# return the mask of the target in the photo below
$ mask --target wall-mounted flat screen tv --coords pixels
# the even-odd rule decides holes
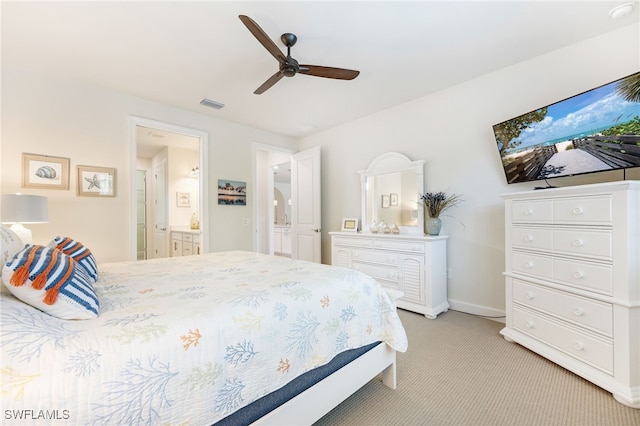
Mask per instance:
[[[492,126],[508,184],[611,170],[640,167],[640,72],[639,72],[564,100],[532,111]]]

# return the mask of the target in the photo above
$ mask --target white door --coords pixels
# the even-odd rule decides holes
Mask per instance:
[[[321,263],[321,175],[320,146],[293,155],[291,161],[291,181],[292,201],[291,240],[292,258]]]
[[[166,186],[166,161],[162,160],[156,167],[154,171],[155,185],[155,189],[154,193],[155,197],[155,219],[154,258],[162,258],[167,257],[166,252],[167,243],[166,220],[167,203],[166,198],[167,189]]]

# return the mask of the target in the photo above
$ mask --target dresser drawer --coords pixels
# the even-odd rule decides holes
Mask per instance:
[[[513,271],[521,274],[549,279],[553,279],[553,259],[549,257],[540,256],[528,253],[514,252],[512,254],[512,267]]]
[[[186,242],[192,242],[193,240],[193,235],[188,233],[182,233],[182,240]]]
[[[601,196],[599,197],[583,197],[569,198],[561,200],[555,200],[553,206],[553,218],[555,223],[580,224],[598,224],[607,225],[611,224],[612,218],[612,202],[610,196]]]
[[[576,287],[596,292],[607,295],[611,295],[613,290],[613,277],[611,265],[602,265],[591,262],[591,263],[566,260],[558,258],[554,260],[554,280],[563,283]]]
[[[613,309],[612,305],[544,287],[514,279],[513,284],[513,301],[520,303],[562,318],[575,324],[586,327],[611,337],[613,332]]]
[[[571,255],[586,256],[609,260],[612,258],[612,250],[611,231],[604,230],[600,231],[594,230],[572,229],[555,229],[553,232],[553,248],[555,253],[565,253]]]
[[[353,261],[369,262],[376,263],[384,265],[390,265],[395,266],[399,264],[399,259],[400,255],[396,253],[391,252],[370,250],[360,249],[351,249],[351,257]]]
[[[352,266],[353,269],[364,273],[373,277],[373,278],[382,280],[399,281],[399,271],[397,267],[386,267],[382,265],[376,265],[364,263],[353,261]]]
[[[527,249],[534,249],[551,251],[553,248],[553,231],[549,229],[529,227],[521,227],[517,226],[512,228],[512,246]]]
[[[519,308],[514,305],[513,310],[513,327],[521,332],[552,346],[561,351],[595,367],[613,376],[613,343],[608,339],[600,339],[585,332],[580,331],[576,328],[566,326],[558,320],[553,320],[535,312]]]
[[[374,248],[379,249],[385,249],[397,251],[402,251],[414,253],[425,253],[425,247],[423,243],[418,242],[404,241],[382,240],[376,240],[373,245]]]
[[[528,223],[545,222],[551,222],[553,218],[553,205],[551,200],[523,200],[521,201],[514,201],[512,204],[512,222]]]
[[[336,237],[335,237],[334,238],[334,244],[338,246],[343,246],[358,247],[369,248],[373,247],[373,243],[371,239],[361,238]]]

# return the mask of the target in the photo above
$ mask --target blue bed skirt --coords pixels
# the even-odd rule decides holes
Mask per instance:
[[[309,371],[305,373],[283,387],[259,399],[235,412],[216,423],[215,426],[234,426],[249,425],[286,402],[324,379],[357,358],[361,356],[383,342],[376,342],[366,346],[346,351],[341,353],[336,356],[327,364]]]

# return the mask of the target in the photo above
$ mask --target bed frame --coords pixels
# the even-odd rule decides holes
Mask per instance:
[[[396,352],[386,344],[380,344],[364,354],[285,403],[254,422],[253,425],[271,425],[278,426],[295,424],[300,425],[311,425],[346,399],[376,376],[381,375],[383,384],[392,389],[396,389]]]

